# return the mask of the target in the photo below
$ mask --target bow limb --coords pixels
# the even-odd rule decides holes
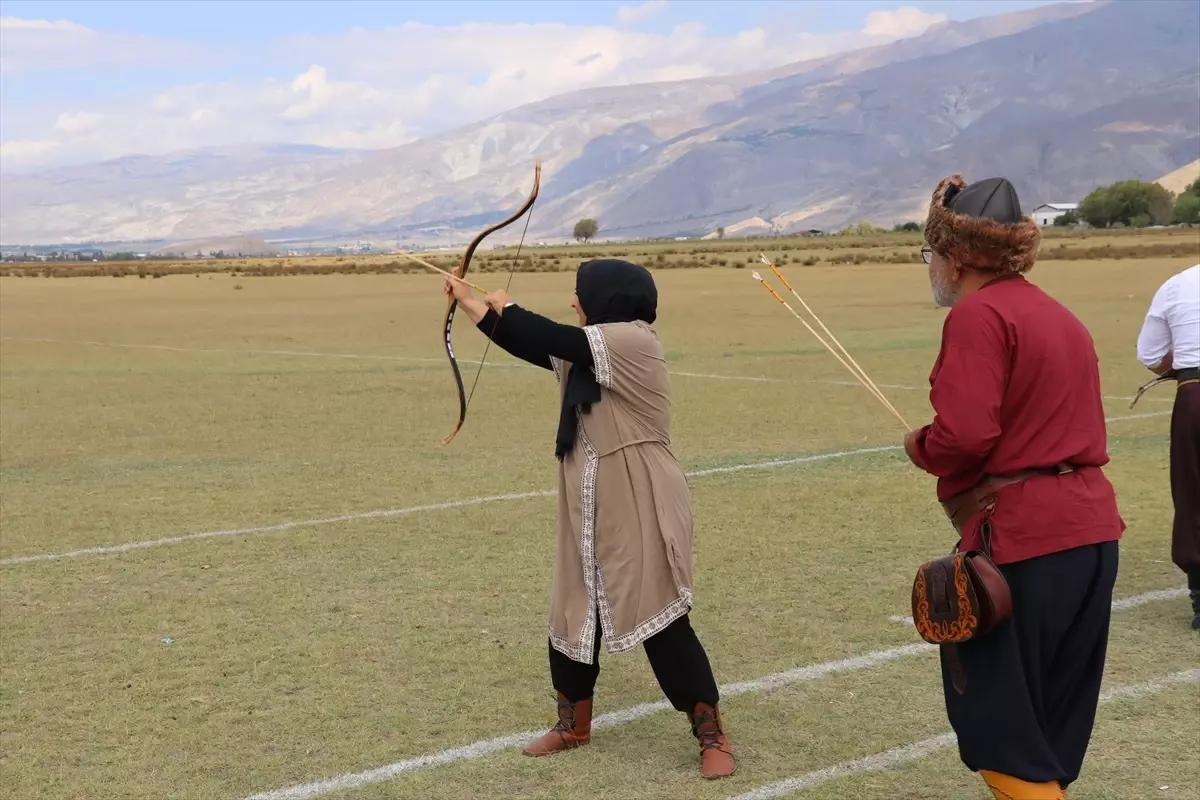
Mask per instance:
[[[472,258],[478,247],[486,237],[520,219],[532,206],[536,200],[540,188],[541,160],[535,163],[535,173],[532,191],[520,208],[507,218],[487,228],[475,237],[466,250],[460,263],[453,271],[454,276],[461,279],[465,278]],[[459,416],[455,427],[442,441],[443,445],[451,441],[464,424],[468,401],[457,360],[453,350],[452,337],[453,322],[458,302],[451,296],[448,301],[443,324],[446,351],[456,383],[459,405]]]
[[[1165,374],[1152,379],[1148,381],[1139,387],[1133,399],[1129,405],[1131,410],[1144,393],[1160,383],[1166,382],[1171,380],[1175,380],[1175,374],[1173,370]]]

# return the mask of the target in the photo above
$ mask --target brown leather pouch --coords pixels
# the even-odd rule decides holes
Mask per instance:
[[[961,540],[949,555],[921,564],[914,580],[911,599],[914,625],[919,635],[927,642],[941,646],[950,663],[953,684],[960,694],[965,691],[966,681],[954,646],[986,635],[1009,616],[1012,610],[1011,592],[1006,580],[991,558],[991,513],[994,508],[993,503],[981,525],[983,549],[960,551]]]

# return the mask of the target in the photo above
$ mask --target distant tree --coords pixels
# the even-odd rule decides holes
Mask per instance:
[[[717,228],[716,232],[719,239],[724,239],[726,231],[725,227],[722,226]]]
[[[1078,216],[1092,226],[1099,228],[1110,227],[1117,223],[1125,225],[1135,225],[1139,222],[1148,224],[1165,224],[1171,217],[1174,198],[1168,190],[1156,183],[1149,183],[1136,180],[1126,180],[1095,189],[1079,203]]]
[[[591,218],[585,218],[578,221],[574,226],[573,235],[576,240],[586,242],[597,235],[599,228],[597,221]]]
[[[1170,222],[1176,224],[1187,224],[1191,225],[1200,224],[1200,179],[1198,179],[1182,191],[1175,201]]]
[[[1054,219],[1053,225],[1059,227],[1070,227],[1078,224],[1079,220],[1079,216],[1076,211],[1070,210],[1065,212]]]
[[[840,231],[839,233],[843,235],[871,235],[885,232],[884,228],[877,227],[867,220],[862,220],[855,225],[848,226]]]
[[[922,230],[922,226],[918,223],[913,221],[909,221],[901,224],[896,224],[893,230],[897,232],[918,232]]]

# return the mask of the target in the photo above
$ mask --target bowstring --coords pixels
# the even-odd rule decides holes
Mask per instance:
[[[481,357],[473,383],[467,398],[467,405],[468,409],[482,371],[494,335],[500,322],[500,315],[498,315],[488,336],[484,352]],[[526,216],[526,220],[510,272],[504,291],[507,293],[511,285],[512,280],[515,273],[520,254],[532,215],[532,205]]]

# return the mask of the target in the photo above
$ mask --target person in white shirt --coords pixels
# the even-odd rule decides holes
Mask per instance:
[[[1171,555],[1173,563],[1187,574],[1193,613],[1192,629],[1200,632],[1200,263],[1170,277],[1154,295],[1137,342],[1137,357],[1141,363],[1161,378],[1177,381],[1177,391],[1172,413],[1170,447],[1170,475],[1174,514]]]

